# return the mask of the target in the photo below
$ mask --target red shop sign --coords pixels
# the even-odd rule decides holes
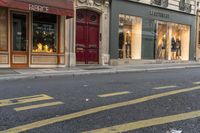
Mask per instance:
[[[60,15],[64,16],[73,17],[74,12],[73,5],[73,0],[0,0],[0,6],[13,8],[25,10],[29,10],[39,12],[41,12],[53,14]]]

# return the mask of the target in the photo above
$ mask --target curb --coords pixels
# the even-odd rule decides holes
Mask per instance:
[[[90,75],[99,74],[97,75],[104,74],[111,74],[124,73],[133,72],[131,73],[138,72],[144,72],[153,71],[168,70],[183,69],[196,68],[200,68],[200,66],[196,66],[196,65],[194,66],[180,66],[164,67],[152,68],[138,69],[134,68],[128,69],[119,69],[101,70],[92,70],[88,71],[88,70],[77,72],[76,71],[72,72],[63,72],[53,73],[35,74],[33,75],[29,74],[11,74],[0,76],[0,81],[16,80],[25,79],[31,79],[44,78],[48,78],[64,76],[75,76]]]

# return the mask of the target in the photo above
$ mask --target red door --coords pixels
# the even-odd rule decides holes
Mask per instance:
[[[98,13],[92,11],[86,10],[77,10],[76,30],[76,59],[78,64],[98,64],[99,62],[99,22],[100,18]]]

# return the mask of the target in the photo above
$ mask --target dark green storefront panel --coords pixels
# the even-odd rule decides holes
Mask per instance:
[[[142,59],[154,59],[155,55],[155,28],[156,30],[155,26],[155,22],[154,20],[146,19],[143,18],[142,23]]]

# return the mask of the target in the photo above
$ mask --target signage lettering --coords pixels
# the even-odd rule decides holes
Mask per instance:
[[[29,4],[29,10],[34,11],[41,12],[48,13],[49,9],[47,6],[43,6],[37,5]]]
[[[152,16],[163,18],[169,19],[170,17],[170,15],[168,14],[157,11],[151,10],[150,13],[151,17]]]

